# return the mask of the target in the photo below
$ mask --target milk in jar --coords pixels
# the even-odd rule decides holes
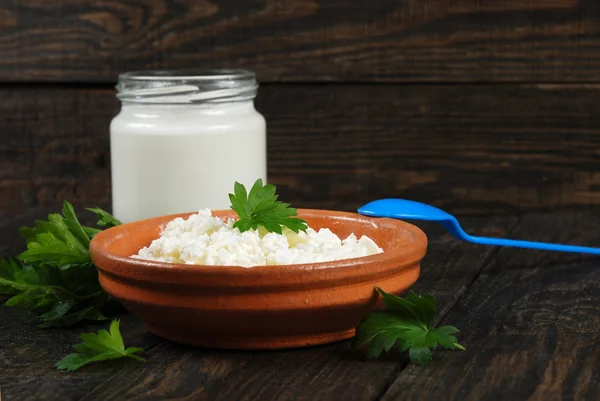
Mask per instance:
[[[254,74],[244,70],[174,70],[170,71],[145,71],[125,73],[119,76],[118,97],[122,105],[121,112],[111,121],[110,134],[113,214],[124,223],[161,215],[196,211],[202,209],[228,209],[230,205],[228,196],[236,180],[249,188],[259,177],[266,183],[266,123],[262,115],[256,111],[253,100],[258,87]]]

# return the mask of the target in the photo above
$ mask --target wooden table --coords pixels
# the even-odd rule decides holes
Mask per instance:
[[[415,292],[434,294],[440,306],[440,322],[457,326],[462,332],[461,341],[467,352],[434,351],[434,362],[427,368],[409,364],[406,355],[391,354],[378,360],[366,361],[349,351],[347,342],[305,349],[268,352],[237,352],[194,349],[164,341],[148,333],[136,318],[130,315],[122,316],[122,327],[127,345],[146,347],[147,363],[117,361],[88,367],[76,373],[58,372],[53,364],[70,352],[80,333],[96,326],[57,330],[38,330],[27,311],[0,306],[0,383],[3,401],[48,399],[53,400],[181,400],[441,400],[599,400],[600,394],[600,259],[592,256],[477,246],[459,243],[436,227],[425,225],[430,240],[430,247]],[[599,216],[587,214],[560,214],[556,215],[531,215],[520,218],[464,218],[465,228],[471,233],[600,246]]]

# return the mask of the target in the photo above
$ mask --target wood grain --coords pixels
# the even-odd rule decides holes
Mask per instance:
[[[269,121],[269,171],[274,182],[280,184],[283,198],[308,207],[339,208],[352,210],[375,198],[401,197],[432,203],[457,213],[516,214],[528,211],[573,208],[594,209],[600,200],[597,155],[600,148],[599,121],[591,107],[598,90],[597,86],[458,86],[450,85],[420,86],[305,86],[272,91],[264,90],[258,105]]]
[[[22,251],[22,242],[17,234],[18,227],[31,226],[36,219],[45,218],[47,214],[60,211],[64,200],[70,200],[78,210],[95,205],[104,208],[110,208],[110,160],[108,144],[108,125],[112,114],[119,112],[113,95],[106,91],[63,90],[51,86],[41,89],[33,87],[22,88],[0,87],[0,114],[3,120],[3,126],[0,132],[0,255]],[[86,212],[81,215],[86,224],[94,221],[93,215]]]
[[[34,206],[53,205],[62,199],[107,204],[110,200],[110,179],[108,145],[108,125],[112,116],[118,112],[118,106],[113,96],[107,91],[62,90],[52,87],[42,89],[29,87],[25,88],[0,88],[3,101],[0,109],[5,122],[1,133],[0,152],[0,209],[5,216],[13,216]]]
[[[161,344],[150,352],[148,365],[138,368],[132,367],[123,369],[86,396],[84,400],[105,400],[120,397],[128,399],[143,399],[147,397],[204,400],[323,400],[342,399],[375,400],[405,366],[405,359],[392,357],[368,362],[349,351],[348,342],[296,350],[264,352],[249,352],[201,351],[166,343]],[[444,315],[478,275],[486,259],[495,253],[495,248],[461,247],[439,228],[432,225],[423,225],[431,240],[430,251],[423,263],[423,273],[415,290],[433,292],[440,303],[440,313]],[[499,218],[492,221],[482,218],[466,220],[467,229],[482,234],[506,235],[517,221],[513,218]]]
[[[90,367],[75,373],[68,373],[56,370],[54,366],[60,359],[73,352],[72,345],[81,342],[79,335],[84,332],[94,332],[108,327],[108,323],[90,325],[67,329],[37,329],[35,318],[25,310],[19,308],[0,306],[0,319],[2,326],[0,333],[0,385],[3,400],[79,400],[92,389],[126,366],[135,367],[137,362],[120,360]],[[126,314],[121,317],[121,331],[128,346],[138,346],[150,351],[158,342],[158,338],[148,333],[134,316]]]
[[[298,207],[352,210],[375,198],[402,197],[434,204],[459,214],[521,214],[533,211],[576,209],[595,213],[600,211],[600,119],[596,107],[600,86],[591,85],[293,85],[272,84],[261,87],[257,107],[268,120],[268,164],[270,181],[277,185],[282,198]],[[18,227],[59,209],[63,200],[70,200],[80,209],[93,205],[110,207],[110,164],[108,126],[119,107],[112,91],[99,89],[68,89],[50,86],[39,88],[20,87],[0,88],[0,114],[7,117],[0,138],[0,243],[6,244]]]
[[[599,362],[600,292],[597,284],[600,279],[597,257],[510,249],[501,250],[462,299],[456,305],[442,323],[455,325],[462,330],[462,342],[467,348],[466,352],[438,352],[432,365],[426,369],[411,365],[402,372],[381,400],[482,400],[597,400],[600,396],[600,377],[596,368]],[[593,245],[600,245],[600,237],[594,219],[584,216],[526,216],[514,234],[518,238],[536,239],[541,241]]]
[[[262,82],[298,81],[465,82],[547,81],[598,82],[600,66],[600,8],[595,0],[514,0],[492,1],[468,0],[404,0],[400,1],[326,0],[260,0],[254,1],[228,0],[162,0],[98,1],[72,0],[57,2],[34,0],[16,0],[0,2],[0,80],[11,82],[115,82],[118,72],[152,68],[208,67],[235,66],[256,71]]]

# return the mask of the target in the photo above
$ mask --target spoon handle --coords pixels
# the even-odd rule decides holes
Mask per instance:
[[[474,243],[485,245],[490,245],[523,248],[565,252],[586,253],[600,255],[600,248],[567,245],[538,242],[508,239],[471,236],[469,234],[469,240]]]

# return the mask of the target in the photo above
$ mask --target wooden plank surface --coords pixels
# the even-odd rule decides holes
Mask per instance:
[[[446,317],[444,323],[453,324],[462,329],[461,343],[467,347],[467,352],[439,354],[435,362],[427,369],[411,366],[402,372],[381,400],[541,400],[600,400],[600,374],[597,369],[600,359],[600,273],[598,256],[592,256],[518,250],[505,248],[496,255],[471,288]],[[525,216],[513,236],[520,238],[534,239],[542,241],[600,246],[600,234],[597,229],[597,216],[543,216]]]
[[[562,209],[600,211],[600,117],[596,111],[600,85],[290,85],[272,84],[261,87],[257,107],[268,120],[268,165],[270,181],[278,185],[282,198],[298,207],[352,210],[373,199],[387,197],[403,197],[431,203],[460,214],[514,214]],[[17,228],[58,209],[65,198],[81,208],[96,204],[103,207],[110,206],[110,164],[108,126],[119,107],[112,90],[92,89],[69,89],[47,86],[42,88],[24,87],[0,88],[0,112],[6,119],[0,134],[0,235],[2,244],[8,244]]]
[[[37,329],[35,318],[25,310],[19,308],[0,306],[0,319],[2,327],[0,331],[0,387],[3,400],[9,401],[18,400],[58,400],[62,401],[79,400],[95,387],[105,381],[125,366],[135,367],[136,361],[115,361],[102,365],[94,366],[76,373],[68,373],[56,370],[54,366],[60,359],[73,352],[72,345],[80,342],[79,335],[85,332],[108,328],[108,323],[90,325],[68,329]],[[158,338],[148,333],[135,317],[125,313],[121,318],[121,331],[128,346],[140,346],[150,351],[158,343]]]
[[[268,0],[254,1],[228,0],[131,0],[126,2],[73,0],[56,2],[16,0],[0,2],[0,82],[115,82],[118,72],[152,68],[207,67],[242,67],[256,71],[263,82],[294,81],[476,82],[487,81],[545,81],[598,82],[600,67],[600,8],[596,0],[492,0],[413,0],[385,1],[341,0]]]
[[[7,322],[0,334],[0,385],[7,400],[47,399],[201,399],[328,400],[334,399],[431,400],[596,400],[600,395],[600,381],[596,367],[600,359],[598,310],[600,303],[598,256],[541,252],[530,250],[502,249],[461,244],[428,225],[425,229],[432,239],[416,291],[433,293],[438,300],[443,324],[453,324],[461,329],[461,341],[467,348],[466,352],[436,351],[433,364],[426,368],[407,364],[406,358],[393,355],[369,362],[348,351],[346,343],[299,350],[266,352],[231,352],[194,349],[156,340],[132,317],[124,321],[125,337],[133,344],[149,347],[148,364],[98,365],[74,375],[53,371],[53,363],[67,352],[81,330],[40,330],[31,325],[30,316],[21,310],[0,307],[0,320]],[[486,224],[487,218],[466,219],[467,230],[476,234],[590,245],[600,244],[595,215],[583,214],[525,215],[514,232],[514,219],[499,218]]]
[[[52,363],[69,350],[79,330],[51,331],[51,339],[44,340],[46,331],[38,331],[38,341],[48,346],[49,342],[56,343],[51,351],[41,346],[28,344],[32,334],[28,334],[17,340],[11,337],[21,326],[29,324],[20,311],[0,307],[0,320],[16,320],[3,335],[10,345],[4,350],[0,347],[0,370],[4,373],[0,381],[8,400],[35,399],[34,395],[46,390],[49,399],[66,398],[92,400],[123,399],[165,399],[226,400],[235,399],[288,400],[375,399],[383,392],[406,365],[406,358],[391,357],[369,362],[349,351],[347,342],[299,350],[268,352],[231,352],[194,349],[166,342],[162,342],[146,354],[148,361],[145,365],[129,364],[125,366],[117,364],[106,369],[99,366],[79,374],[60,374],[52,370]],[[422,225],[430,238],[430,249],[423,263],[422,275],[415,287],[416,291],[434,293],[440,304],[440,315],[445,315],[476,278],[485,262],[496,253],[496,249],[461,245],[435,225]],[[513,218],[499,218],[489,221],[485,218],[470,218],[465,221],[465,228],[471,232],[483,235],[507,236],[517,220]],[[128,329],[126,339],[134,338],[129,333],[144,333],[138,321],[130,317],[122,326]],[[156,338],[144,334],[137,342],[153,346]],[[25,378],[12,380],[12,374],[23,374]],[[26,333],[35,333],[35,327],[26,326]],[[30,347],[17,354],[12,350]],[[25,367],[17,369],[12,368],[10,363]],[[32,354],[38,355],[38,359],[30,358]]]

